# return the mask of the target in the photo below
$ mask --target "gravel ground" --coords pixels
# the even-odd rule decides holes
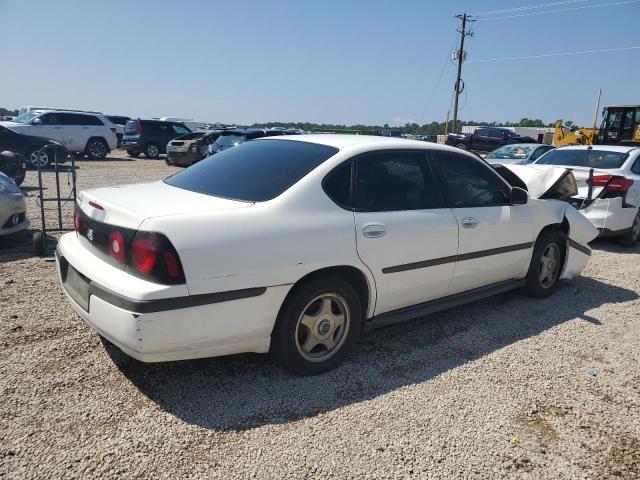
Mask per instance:
[[[640,479],[640,248],[625,250],[610,242],[596,241],[592,260],[581,278],[564,284],[553,298],[538,302],[513,292],[366,335],[344,366],[324,376],[294,378],[273,365],[268,356],[251,355],[164,364],[142,364],[103,344],[66,302],[57,281],[53,263],[30,257],[29,235],[0,242],[0,477],[14,479],[45,478],[454,478]],[[117,153],[106,162],[79,162],[79,188],[160,179],[175,171],[160,161],[118,159]],[[29,193],[29,217],[37,223],[33,171],[24,182]]]

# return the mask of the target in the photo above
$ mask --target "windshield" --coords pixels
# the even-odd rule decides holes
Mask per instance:
[[[13,122],[22,123],[26,123],[33,119],[34,118],[39,115],[38,113],[30,112],[26,112],[16,117],[12,120]]]
[[[488,154],[486,158],[491,159],[527,159],[535,148],[532,146],[512,145],[508,145],[497,149],[492,152]]]
[[[547,152],[535,163],[540,164],[582,167],[601,169],[616,169],[621,168],[629,154],[622,152],[607,151],[588,149],[581,150],[575,149],[558,149]]]
[[[246,137],[242,135],[221,135],[215,142],[216,145],[227,147],[234,146],[246,141]]]
[[[166,179],[165,183],[177,187],[209,195],[245,201],[265,201],[275,198],[319,165],[336,153],[337,149],[323,145],[287,140],[262,140],[243,143],[237,147],[227,149],[193,165]]]

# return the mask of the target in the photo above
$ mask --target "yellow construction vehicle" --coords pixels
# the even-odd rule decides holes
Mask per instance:
[[[607,145],[640,146],[640,105],[618,105],[605,107],[602,112],[603,120],[600,129],[570,127],[562,126],[559,121],[555,126],[553,140],[553,145],[557,147],[568,145],[589,145],[598,144]]]
[[[598,130],[564,126],[559,122],[557,122],[554,129],[553,144],[555,147],[559,147],[569,145],[592,145],[598,134]]]
[[[608,106],[603,109],[603,119],[596,143],[599,144],[632,146],[640,146],[640,105],[618,105],[616,106]]]

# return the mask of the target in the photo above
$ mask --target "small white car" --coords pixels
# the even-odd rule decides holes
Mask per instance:
[[[640,148],[636,147],[595,145],[597,146],[569,146],[550,151],[535,162],[535,166],[562,166],[572,170],[578,186],[578,193],[569,201],[597,227],[602,237],[615,237],[623,246],[635,246],[640,240]]]
[[[13,234],[28,228],[29,222],[26,216],[26,201],[23,193],[11,178],[0,172],[0,236]]]
[[[79,195],[75,218],[76,231],[62,236],[57,248],[57,263],[63,288],[76,311],[99,333],[132,357],[149,362],[216,356],[244,352],[272,352],[280,364],[299,375],[321,373],[341,363],[362,331],[413,318],[519,287],[534,297],[545,298],[555,290],[560,279],[578,276],[592,253],[587,243],[597,235],[596,229],[566,201],[530,199],[525,189],[513,187],[482,159],[456,148],[418,141],[354,135],[302,135],[273,137],[246,142],[208,158],[160,182],[85,190]]]
[[[59,110],[30,110],[18,116],[11,122],[3,123],[9,128],[19,133],[47,138],[58,142],[65,146],[68,151],[87,156],[92,159],[104,159],[109,152],[117,147],[116,127],[105,115],[87,112]],[[34,166],[47,166],[42,164],[46,160],[35,151],[27,159]]]

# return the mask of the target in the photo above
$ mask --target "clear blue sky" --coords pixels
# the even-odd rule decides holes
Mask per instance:
[[[428,108],[427,104],[443,66],[457,39],[455,14],[500,9],[553,1],[549,0],[425,1],[328,0],[218,1],[190,1],[58,0],[52,1],[0,0],[0,106],[44,105],[96,109],[106,113],[145,117],[169,115],[224,122],[306,121],[334,123],[401,124],[407,121],[443,121],[451,101],[455,68],[449,64]],[[597,88],[603,88],[603,103],[640,103],[640,50],[509,62],[466,63],[463,74],[468,96],[462,95],[462,119],[506,121],[529,117],[550,121],[560,118],[591,124]],[[475,23],[476,35],[468,42],[468,60],[640,45],[640,3]],[[610,3],[617,0],[596,0],[575,5]]]

